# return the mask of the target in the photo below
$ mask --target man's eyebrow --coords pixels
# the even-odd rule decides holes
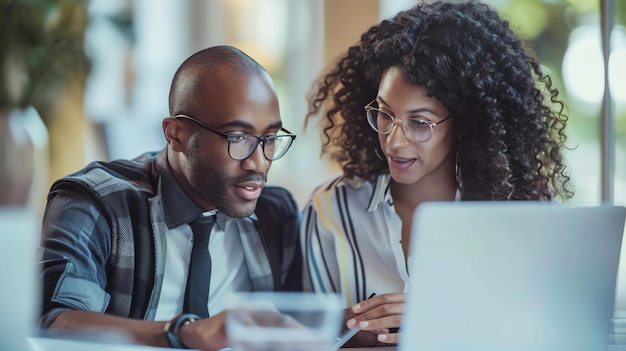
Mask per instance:
[[[217,128],[222,129],[234,128],[251,129],[255,129],[253,125],[247,122],[245,122],[240,120],[237,120],[230,122],[217,126]],[[278,121],[269,125],[266,129],[266,130],[270,130],[279,129],[282,127],[282,121]]]

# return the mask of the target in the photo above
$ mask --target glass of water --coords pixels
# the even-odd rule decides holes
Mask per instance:
[[[331,346],[336,340],[340,331],[343,312],[338,295],[330,294],[295,292],[244,292],[234,293],[227,297],[226,306],[228,310],[226,327],[229,340],[234,351],[320,351],[329,350]]]

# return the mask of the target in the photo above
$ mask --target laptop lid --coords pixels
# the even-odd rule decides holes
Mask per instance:
[[[413,220],[409,262],[410,281],[407,306],[399,351],[492,351],[607,350],[610,322],[613,313],[618,263],[626,213],[626,208],[617,206],[572,207],[526,201],[522,202],[447,202],[423,204],[416,209]]]
[[[36,249],[39,243],[40,234],[39,230],[41,219],[34,211],[24,208],[18,208],[0,207],[0,281],[2,285],[0,289],[0,350],[32,350],[30,343],[27,338],[35,334],[37,318],[40,310],[40,285],[38,281],[39,276],[37,266]]]

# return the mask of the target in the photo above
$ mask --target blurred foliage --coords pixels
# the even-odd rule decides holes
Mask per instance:
[[[566,0],[566,2],[570,4],[572,6],[578,11],[582,13],[586,13],[594,11],[597,11],[599,4],[600,0]]]
[[[626,26],[626,1],[621,0],[623,1],[616,1],[614,10],[616,15],[616,23]]]
[[[568,94],[563,82],[562,69],[563,58],[569,44],[570,32],[581,25],[595,25],[600,26],[600,0],[509,0],[500,2],[493,2],[498,4],[497,8],[501,15],[509,21],[513,30],[526,40],[530,47],[536,54],[557,85],[562,99],[565,101],[570,119],[568,128],[580,138],[591,140],[599,138],[600,124],[592,121],[600,119],[601,105],[591,106],[584,102],[575,101]],[[613,4],[613,15],[616,24],[626,25],[626,1],[616,0]],[[616,133],[618,136],[626,131],[626,116],[623,109],[615,108]]]
[[[36,108],[44,121],[49,117],[49,111],[70,81],[84,81],[91,65],[84,51],[84,34],[87,24],[87,1],[81,0],[0,0],[1,15],[0,50],[0,108],[23,108],[31,105]]]
[[[562,1],[547,3],[541,0],[512,0],[507,3],[506,6],[498,9],[502,16],[510,22],[512,29],[527,41],[540,59],[543,65],[550,67],[553,72],[561,72],[561,64],[563,56],[567,48],[570,29],[563,15],[568,4]]]

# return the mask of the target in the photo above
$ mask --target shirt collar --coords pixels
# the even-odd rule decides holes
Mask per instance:
[[[393,204],[393,199],[391,195],[390,187],[391,183],[391,178],[390,174],[383,174],[378,176],[373,184],[372,191],[367,209],[368,213],[376,210],[385,204],[392,206]],[[461,201],[461,194],[458,188],[455,194],[455,201]]]
[[[157,167],[160,174],[160,181],[159,185],[163,203],[165,221],[168,228],[171,229],[190,222],[194,219],[202,215],[205,210],[194,202],[182,188],[171,171],[167,157],[167,149],[162,151],[157,160]]]
[[[368,213],[376,210],[385,204],[389,205],[393,205],[393,200],[391,196],[390,186],[391,182],[391,178],[390,174],[384,174],[377,176],[375,181],[372,185],[372,192],[370,196],[370,200],[367,209]]]

